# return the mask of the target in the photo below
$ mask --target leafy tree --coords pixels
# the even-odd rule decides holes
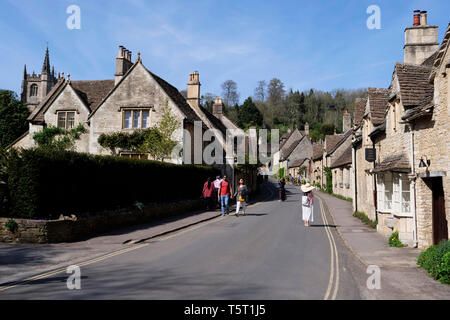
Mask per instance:
[[[88,132],[85,127],[81,123],[77,126],[69,130],[63,128],[51,126],[43,127],[45,128],[41,131],[33,134],[33,138],[38,145],[39,148],[54,150],[74,150],[75,146],[75,141],[80,139],[81,134]]]
[[[239,103],[239,95],[237,91],[237,83],[232,80],[226,80],[221,86],[223,99],[225,106],[231,106]]]
[[[283,82],[280,79],[276,78],[272,78],[269,82],[267,91],[268,95],[267,99],[270,105],[281,105],[282,102],[285,97],[285,91]]]
[[[163,161],[170,156],[177,143],[172,137],[173,133],[181,126],[180,122],[172,112],[168,104],[168,100],[166,100],[166,105],[162,107],[161,112],[162,116],[157,126],[146,135],[145,139],[143,143],[140,148],[139,148],[141,152],[149,153],[152,158],[156,160]]]
[[[211,93],[206,93],[200,97],[200,105],[204,108],[208,110],[210,112],[212,112],[212,106],[214,103],[215,95]]]
[[[246,129],[252,126],[261,127],[263,123],[263,117],[261,113],[253,102],[251,96],[245,100],[243,105],[238,109],[238,121],[237,123],[240,128]]]
[[[0,146],[6,147],[10,144],[22,134],[28,130],[28,124],[26,120],[30,113],[28,109],[22,102],[17,99],[17,96],[14,92],[6,90],[0,90]]]
[[[144,142],[147,135],[151,133],[148,132],[155,129],[146,129],[144,130],[136,130],[131,133],[123,132],[114,132],[106,134],[104,133],[100,135],[98,139],[98,143],[103,147],[110,150],[112,155],[116,155],[119,149],[138,152],[140,147]]]

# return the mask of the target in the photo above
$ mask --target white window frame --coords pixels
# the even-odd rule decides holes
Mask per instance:
[[[65,111],[60,110],[62,111],[57,111],[57,117],[56,121],[57,123],[57,127],[63,128],[64,129],[69,130],[76,127],[76,114],[77,114],[76,110],[63,110]],[[64,127],[60,126],[59,123],[59,118],[60,114],[65,114],[65,118],[64,119],[65,123]],[[73,126],[71,127],[68,126],[69,122],[69,114],[72,113],[73,113]]]
[[[383,174],[379,174],[376,176],[377,192],[377,207],[378,211],[390,213],[397,216],[412,217],[411,206],[411,191],[412,185],[406,174],[388,172]],[[387,209],[386,202],[387,204],[386,193],[387,189],[386,186],[387,182],[392,186],[391,190],[391,207]],[[403,193],[409,193],[409,202],[403,201]],[[406,204],[409,208],[409,212],[403,210],[403,206],[404,208]],[[409,186],[406,191],[403,186],[406,182]]]

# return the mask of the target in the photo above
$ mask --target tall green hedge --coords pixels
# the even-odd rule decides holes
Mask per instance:
[[[218,175],[218,171],[210,167],[191,165],[178,165],[154,161],[95,155],[65,151],[53,152],[37,149],[31,149],[13,153],[9,156],[8,167],[9,215],[14,217],[55,219],[61,214],[67,215],[74,214],[91,213],[107,209],[113,209],[132,205],[137,201],[144,203],[165,202],[186,199],[194,199],[200,196],[205,179]]]

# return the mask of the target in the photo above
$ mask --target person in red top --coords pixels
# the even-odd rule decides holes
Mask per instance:
[[[211,210],[211,209],[213,205],[213,197],[212,199],[215,190],[214,185],[211,181],[211,180],[212,179],[208,178],[204,185],[203,189],[202,194],[205,200],[206,204],[206,208],[208,211]]]
[[[222,181],[220,184],[219,189],[218,200],[220,200],[222,211],[222,216],[224,216],[226,211],[227,216],[229,213],[229,201],[230,197],[232,200],[233,196],[231,185],[231,183],[227,181],[227,177],[225,176],[224,176]]]

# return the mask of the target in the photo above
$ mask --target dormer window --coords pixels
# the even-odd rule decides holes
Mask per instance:
[[[37,84],[32,84],[30,87],[30,96],[37,96],[38,94],[38,88]]]

